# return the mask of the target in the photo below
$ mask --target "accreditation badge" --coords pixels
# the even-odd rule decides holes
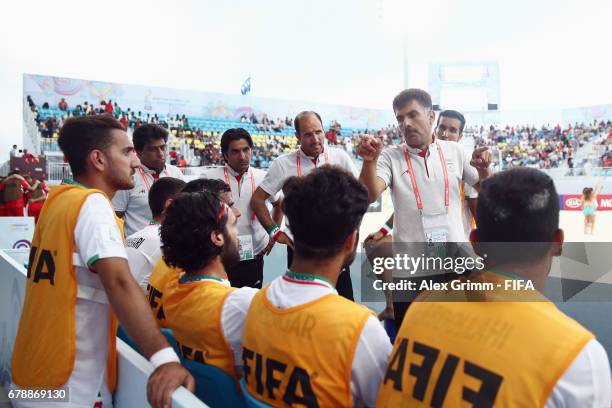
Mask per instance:
[[[253,239],[252,235],[238,235],[239,243],[239,247],[240,261],[250,260],[254,259],[254,252]]]

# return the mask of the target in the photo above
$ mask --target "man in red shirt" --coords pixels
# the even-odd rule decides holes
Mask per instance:
[[[121,119],[119,121],[124,129],[127,130],[128,124],[129,123],[127,118],[125,114],[122,114]]]
[[[41,211],[47,196],[49,190],[47,186],[44,181],[34,180],[30,177],[27,177],[26,180],[32,187],[34,190],[30,192],[29,196],[28,205],[28,216],[35,217],[35,224],[37,223]]]
[[[104,108],[106,113],[112,114],[113,112],[113,107],[112,100],[109,99],[108,104],[107,102]]]
[[[24,197],[24,191],[33,191],[39,186],[37,181],[33,187],[20,175],[18,170],[13,170],[3,182],[3,193],[5,212],[5,216],[23,216],[25,204]]]

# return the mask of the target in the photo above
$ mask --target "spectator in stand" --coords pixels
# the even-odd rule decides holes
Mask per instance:
[[[176,147],[172,147],[170,153],[169,151],[170,160],[170,164],[173,165],[177,165],[178,161],[178,154],[176,150]]]
[[[43,181],[37,179],[33,179],[27,175],[26,180],[32,187],[34,189],[30,192],[28,202],[28,211],[27,209],[28,216],[35,217],[35,224],[37,223],[41,211],[48,194],[49,190],[47,186]]]
[[[68,109],[68,104],[65,98],[61,98],[61,99],[58,104],[58,108],[62,111],[67,111]]]
[[[3,182],[2,186],[1,186],[5,208],[5,216],[23,216],[25,207],[24,192],[27,191],[34,191],[38,186],[37,181],[33,187],[21,176],[19,170],[15,169],[9,173],[9,175]]]
[[[10,150],[10,155],[11,159],[13,157],[17,157],[18,152],[17,147],[17,145],[13,145],[11,151]]]
[[[178,163],[178,167],[182,169],[185,169],[183,168],[187,167],[187,163],[183,155],[180,155],[179,158]]]
[[[119,121],[123,127],[123,128],[127,130],[129,122],[128,121],[125,114],[123,114],[122,113],[121,118]]]

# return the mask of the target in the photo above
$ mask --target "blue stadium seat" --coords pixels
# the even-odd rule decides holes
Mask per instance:
[[[137,352],[142,355],[141,351],[139,349],[136,344],[122,327],[123,326],[118,326],[117,336]],[[171,330],[164,328],[160,330],[164,335],[169,343],[173,348],[178,355],[181,356],[175,339]]]
[[[135,343],[123,328],[122,326],[118,326],[117,335],[117,336],[132,348],[142,355],[141,351],[138,348]]]
[[[251,408],[270,408],[272,407],[258,400],[251,395],[248,391],[244,379],[240,379],[240,387],[246,403],[246,407]]]
[[[213,408],[218,407],[244,407],[245,403],[244,398],[239,394],[238,386],[234,380],[222,370],[214,366],[183,359],[182,363],[193,376],[196,382],[196,386],[195,395],[201,400],[209,406]]]

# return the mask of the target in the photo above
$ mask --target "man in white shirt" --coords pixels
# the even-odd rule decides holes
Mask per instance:
[[[263,280],[264,256],[269,254],[275,242],[267,233],[257,218],[251,207],[251,199],[256,189],[264,179],[266,175],[265,171],[250,166],[253,144],[251,136],[247,131],[241,128],[232,128],[224,132],[221,138],[221,151],[226,163],[223,167],[216,167],[209,169],[204,173],[204,177],[223,180],[230,186],[230,193],[235,204],[240,209],[242,216],[238,221],[238,230],[240,245],[240,263],[228,269],[228,277],[233,287],[248,287],[261,288]],[[282,223],[282,214],[280,207],[279,192],[271,198],[273,209],[272,218],[276,224]]]
[[[436,128],[436,137],[441,140],[447,140],[456,142],[460,142],[463,135],[463,131],[466,123],[465,118],[460,112],[453,110],[443,110],[438,116]],[[460,189],[462,201],[462,221],[467,238],[475,225],[474,218],[475,218],[478,193],[473,187],[465,183],[461,183]]]
[[[357,177],[357,170],[352,160],[344,150],[325,145],[325,137],[321,118],[318,113],[311,111],[305,111],[297,115],[294,121],[296,136],[300,144],[299,149],[295,152],[284,154],[274,160],[264,179],[256,190],[251,201],[251,207],[262,225],[273,240],[288,246],[288,267],[292,263],[293,245],[289,224],[282,230],[272,218],[264,201],[280,192],[285,182],[289,177],[296,176],[300,177],[306,175],[311,171],[325,164],[337,165]],[[341,295],[353,300],[352,283],[348,266],[343,271],[338,282],[337,290]]]
[[[159,179],[153,183],[148,195],[152,218],[150,222],[147,226],[131,235],[126,238],[126,252],[130,269],[135,279],[143,290],[146,291],[151,271],[161,255],[159,231],[159,226],[163,221],[165,217],[165,208],[171,203],[173,198],[180,193],[187,183],[182,180],[171,177],[165,177]]]
[[[168,137],[167,130],[158,125],[146,124],[135,129],[133,133],[133,143],[141,163],[134,177],[135,184],[132,189],[118,192],[113,199],[113,204],[118,216],[125,219],[125,232],[128,236],[145,227],[151,220],[151,213],[148,202],[148,193],[154,181],[163,177],[171,177],[183,179],[182,172],[175,166],[166,164],[166,144]]]
[[[18,387],[44,389],[61,388],[66,390],[68,400],[53,406],[81,408],[112,407],[112,390],[116,373],[115,325],[113,313],[155,368],[148,382],[148,401],[156,408],[170,405],[171,396],[177,386],[183,384],[193,391],[194,379],[180,364],[178,357],[159,330],[140,288],[130,273],[121,232],[110,201],[117,190],[132,188],[134,171],[140,164],[132,144],[120,123],[108,114],[69,118],[60,131],[58,143],[71,167],[74,180],[51,191],[36,228],[34,242],[41,248],[32,247],[28,271],[37,269],[31,282],[32,274],[28,273],[28,286],[13,356],[13,381]],[[40,401],[29,402],[13,400],[13,404],[20,407],[39,407]],[[49,320],[49,313],[68,308],[74,312],[58,314]],[[40,267],[42,253],[46,253],[46,267]],[[54,304],[52,310],[43,305],[51,298]],[[56,263],[69,267],[56,268],[49,265]],[[45,236],[47,229],[56,234]],[[48,271],[39,276],[39,269]]]
[[[498,289],[460,289],[425,292],[409,309],[399,330],[377,402],[376,407],[417,406],[447,406],[554,407],[610,407],[612,400],[612,383],[607,353],[592,333],[562,312],[542,294],[555,256],[561,255],[564,239],[563,231],[559,227],[559,202],[553,180],[543,172],[528,168],[516,168],[501,172],[483,182],[476,213],[477,225],[470,238],[477,253],[484,258],[484,268],[460,279],[465,282],[489,283]],[[443,368],[426,371],[425,366]]]
[[[359,179],[368,187],[371,202],[375,201],[386,188],[390,188],[394,209],[393,242],[405,244],[425,242],[442,245],[448,242],[465,242],[465,233],[462,222],[460,186],[463,182],[478,189],[480,181],[489,176],[490,154],[486,148],[475,149],[470,160],[466,157],[463,147],[457,143],[437,139],[432,129],[435,117],[430,95],[421,89],[409,89],[401,92],[394,98],[393,109],[405,143],[384,149],[381,141],[369,135],[364,136],[359,143],[358,153],[364,160]],[[396,324],[400,324],[408,304],[404,301],[393,304]],[[394,271],[394,277],[404,279],[416,277],[408,271]]]
[[[306,406],[373,406],[391,348],[388,336],[372,311],[340,296],[334,287],[344,267],[351,264],[355,257],[360,223],[368,207],[368,195],[364,186],[349,173],[337,166],[324,166],[303,177],[294,177],[286,182],[283,209],[290,222],[294,239],[294,262],[285,275],[274,280],[253,297],[244,325],[243,346],[244,375],[243,380],[248,396],[270,405],[295,403]],[[267,375],[262,375],[262,366],[267,367]],[[339,205],[330,205],[330,201]]]

